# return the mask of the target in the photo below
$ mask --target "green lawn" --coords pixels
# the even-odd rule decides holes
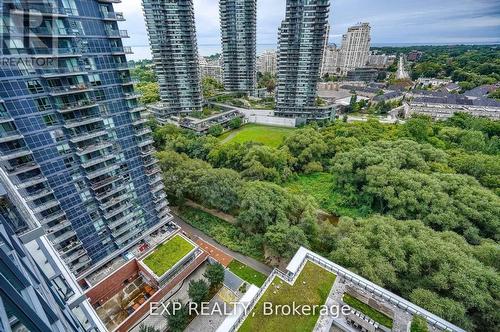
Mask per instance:
[[[345,216],[356,217],[363,216],[364,213],[358,209],[343,206],[342,201],[343,200],[342,195],[335,190],[335,178],[333,174],[321,172],[322,173],[302,174],[296,178],[284,184],[284,187],[293,193],[297,194],[299,193],[311,195],[316,201],[321,209],[336,216]]]
[[[187,223],[211,237],[220,244],[225,246],[230,249],[262,261],[264,260],[262,243],[256,238],[243,234],[241,230],[236,226],[208,213],[198,209],[187,206],[179,208],[180,217]]]
[[[153,253],[146,257],[143,261],[159,278],[161,276],[176,264],[180,260],[192,250],[194,249],[194,246],[179,235],[175,235],[175,236],[166,242],[160,245],[155,249]]]
[[[296,305],[322,305],[325,303],[336,276],[330,272],[311,262],[307,262],[301,273],[296,280],[293,286],[276,277],[243,323],[239,330],[243,332],[250,331],[285,331],[290,332],[295,331],[299,332],[312,331],[319,316],[319,310],[317,310],[316,315],[292,315],[288,316],[276,315],[269,315],[265,316],[263,310],[264,302],[271,302],[275,305],[282,304],[286,304],[291,306],[294,301]]]
[[[294,128],[277,127],[267,126],[252,124],[248,124],[239,129],[235,131],[230,131],[220,136],[220,140],[226,143],[231,142],[242,143],[251,141],[254,142],[261,143],[268,146],[277,147],[283,143],[284,139],[294,131]],[[225,141],[230,135],[232,137]]]
[[[392,319],[383,313],[375,309],[354,297],[346,293],[343,296],[343,300],[346,304],[371,318],[375,321],[387,327],[392,329],[393,323],[393,319]]]
[[[242,263],[235,259],[228,265],[229,270],[238,276],[245,281],[256,286],[261,287],[264,283],[267,278],[267,276]]]

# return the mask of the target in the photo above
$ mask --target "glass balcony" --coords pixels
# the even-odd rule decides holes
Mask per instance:
[[[119,226],[126,223],[130,220],[136,217],[136,214],[134,213],[128,213],[130,214],[126,214],[120,217],[114,221],[106,225],[111,229],[114,229]]]
[[[8,112],[0,112],[0,123],[3,123],[15,121],[13,119]]]
[[[73,237],[76,237],[76,232],[75,232],[72,230],[67,230],[61,234],[55,235],[56,234],[51,234],[52,239],[53,237],[53,242],[59,244]]]
[[[149,121],[148,120],[147,118],[137,118],[139,119],[133,120],[132,124],[135,126],[138,125],[145,124]]]
[[[132,48],[128,46],[124,46],[120,47],[112,47],[111,51],[114,55],[129,54],[133,54]]]
[[[81,52],[77,49],[73,48],[33,48],[26,51],[31,51],[31,55],[43,57],[48,57],[46,56],[55,57],[77,57],[81,56]]]
[[[76,239],[68,243],[58,245],[57,248],[60,254],[63,256],[67,255],[74,250],[82,248],[81,242]]]
[[[44,69],[44,71],[41,76],[44,78],[49,78],[62,77],[69,76],[84,75],[87,73],[84,68],[83,68],[79,66],[74,66],[76,67],[64,67],[58,68]]]
[[[167,195],[166,196],[165,192],[160,192],[160,193],[153,196],[153,202],[157,203],[162,201],[165,200]]]
[[[100,128],[86,132],[72,134],[70,140],[72,143],[76,143],[91,139],[98,138],[96,137],[104,136],[108,134],[107,130],[104,128]]]
[[[125,21],[124,16],[122,12],[109,12],[105,13],[102,13],[103,17],[104,20],[119,21]]]
[[[90,116],[78,117],[73,119],[69,119],[65,120],[65,122],[64,127],[68,129],[73,128],[74,128],[85,125],[102,121],[104,119],[99,115],[88,115]]]
[[[24,137],[16,130],[11,130],[9,131],[1,131],[0,134],[0,142],[7,142],[15,140],[21,139]]]
[[[142,95],[135,93],[124,93],[123,97],[128,100],[129,99],[136,99],[140,97]]]
[[[99,202],[101,202],[107,198],[113,195],[122,191],[126,190],[128,186],[128,183],[124,182],[118,182],[120,183],[115,183],[114,187],[113,187],[102,192],[96,193],[96,197]]]
[[[160,191],[164,189],[165,188],[163,183],[161,182],[158,183],[151,188],[152,192],[155,193]]]
[[[126,193],[126,192],[114,198],[113,198],[106,202],[99,205],[99,206],[101,209],[102,210],[106,210],[113,206],[118,204],[130,198],[131,196]]]
[[[19,165],[13,166],[9,164],[5,167],[7,171],[8,171],[10,175],[16,175],[29,171],[39,168],[38,164],[33,161],[31,161]]]
[[[67,12],[65,8],[56,5],[52,6],[49,4],[43,4],[29,3],[29,7],[25,8],[22,4],[15,4],[16,8],[12,10],[11,15],[17,13],[28,14],[31,16],[39,15],[46,16],[67,16]]]
[[[105,31],[107,36],[111,38],[129,38],[128,31],[126,30],[120,30],[106,29]]]
[[[88,161],[81,163],[81,167],[86,168],[97,165],[97,164],[101,163],[114,159],[115,157],[114,153],[109,153],[109,154],[96,158],[89,159]]]
[[[127,202],[127,203],[106,213],[104,213],[104,218],[108,220],[112,218],[120,213],[124,212],[133,206],[132,205],[130,202]]]
[[[115,240],[115,244],[116,243],[120,246],[125,243],[129,240],[136,236],[141,232],[142,232],[142,228],[139,227],[128,233],[124,233],[124,236],[120,237]]]
[[[70,221],[65,220],[61,221],[57,224],[46,229],[46,233],[49,234],[57,232],[67,227],[71,226],[71,223],[69,222]]]
[[[116,164],[112,164],[103,167],[97,170],[87,173],[86,178],[90,180],[91,180],[97,177],[104,175],[120,168],[120,165]]]
[[[59,218],[61,218],[65,216],[65,212],[63,210],[59,210],[59,211],[54,212],[41,218],[41,222],[44,224],[50,223],[51,222]]]
[[[140,137],[141,136],[149,134],[152,132],[150,128],[149,127],[145,127],[145,128],[138,129],[134,134],[134,136]]]
[[[155,205],[155,210],[158,212],[162,210],[164,208],[168,206],[168,204],[166,200],[163,200],[161,203],[156,206]]]
[[[152,139],[148,138],[146,139],[144,139],[137,142],[137,145],[142,148],[143,147],[150,145],[152,145],[154,143]]]
[[[65,257],[63,257],[63,260],[68,264],[87,254],[86,250],[82,249],[79,250]]]
[[[35,200],[54,193],[51,189],[46,188],[42,188],[42,189],[27,194],[26,199],[28,201],[33,201]]]
[[[56,108],[59,113],[63,113],[72,112],[76,110],[86,109],[89,108],[97,106],[97,104],[95,101],[88,99],[84,99],[74,102],[67,103],[61,104],[56,104]]]
[[[156,175],[152,177],[149,177],[148,179],[148,183],[149,181],[150,185],[153,185],[161,181],[162,181],[162,176],[160,175]]]
[[[42,175],[40,175],[24,180],[19,180],[19,184],[15,185],[18,187],[16,188],[22,189],[27,188],[31,186],[45,182],[47,179],[46,177]]]
[[[87,257],[81,260],[80,260],[76,263],[70,265],[70,268],[73,272],[78,271],[83,268],[90,265],[91,261],[91,258],[87,256]]]
[[[89,145],[84,148],[77,148],[77,150],[76,154],[79,156],[83,156],[90,153],[104,149],[114,146],[113,145],[110,141],[107,141],[103,140],[103,141],[93,144]]]
[[[110,3],[115,4],[123,2],[120,0],[97,0],[98,2],[105,3]]]
[[[117,238],[121,236],[126,232],[129,230],[130,230],[137,226],[138,222],[138,220],[135,220],[137,221],[127,223],[126,225],[120,228],[119,228],[112,232],[112,236],[115,238]]]
[[[34,213],[38,213],[42,211],[44,211],[57,206],[59,205],[59,203],[56,199],[52,199],[52,200],[46,202],[40,205],[39,205],[32,209]]]
[[[120,177],[116,176],[111,176],[105,179],[91,184],[91,188],[94,190],[98,190],[98,189],[110,184],[120,179]]]
[[[145,171],[146,175],[150,176],[160,173],[160,169],[158,167],[154,167],[150,169],[146,169]]]
[[[93,88],[85,84],[79,84],[75,85],[70,85],[64,86],[50,87],[49,90],[49,95],[54,96],[58,96],[72,94],[79,93],[88,92],[93,90]]]

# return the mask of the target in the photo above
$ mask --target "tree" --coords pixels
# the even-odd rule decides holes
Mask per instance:
[[[170,314],[166,316],[168,323],[169,331],[177,332],[181,332],[185,329],[188,324],[189,315],[189,311],[187,307],[180,302],[180,300],[176,300],[171,302],[169,308]],[[181,308],[177,311],[172,304],[176,302],[181,304]]]
[[[232,129],[236,129],[241,127],[243,123],[243,120],[239,117],[232,119],[229,123],[229,127]]]
[[[238,207],[238,192],[242,184],[241,176],[236,171],[228,169],[210,169],[199,169],[196,173],[195,177],[197,177],[196,186],[193,188],[193,192],[198,201],[207,206],[213,208],[226,212],[230,212]]]
[[[410,332],[428,332],[428,326],[427,322],[423,317],[419,315],[415,315],[412,320],[411,323],[411,325]]]
[[[265,234],[265,239],[267,247],[280,257],[287,259],[291,258],[296,252],[300,246],[308,247],[308,240],[302,229],[296,226],[291,226],[287,223],[281,223],[270,226]]]
[[[262,145],[253,145],[248,151],[242,160],[242,176],[249,179],[256,180],[265,180],[275,182],[280,182],[286,180],[292,173],[291,169],[294,159],[286,148],[277,149],[275,148]]]
[[[295,169],[300,170],[311,161],[323,162],[323,158],[325,153],[328,149],[321,134],[312,128],[303,128],[295,131],[285,139],[284,145],[287,146],[291,154],[295,159]]]
[[[198,280],[191,280],[189,283],[188,294],[191,299],[192,302],[199,304],[205,300],[207,299],[209,292],[209,287],[207,283],[207,282],[202,279]]]
[[[147,104],[156,102],[160,100],[159,90],[159,86],[158,83],[154,82],[149,82],[151,83],[138,83],[136,86],[137,90],[139,91],[141,95],[140,100],[142,103]]]
[[[222,125],[218,124],[209,128],[208,133],[213,136],[216,137],[220,136],[223,132],[224,129],[223,129]]]
[[[148,325],[141,324],[139,328],[139,332],[159,332],[161,331],[157,329],[152,326],[148,326]]]
[[[217,263],[211,264],[209,265],[206,270],[203,276],[208,279],[211,288],[214,289],[220,286],[224,281],[224,268],[220,263],[216,262]]]
[[[394,291],[436,314],[459,325],[467,330],[492,331],[500,324],[500,315],[495,304],[498,300],[498,290],[500,286],[500,278],[497,271],[479,262],[475,257],[473,247],[457,234],[450,232],[436,232],[419,221],[403,221],[381,216],[375,216],[363,219],[342,218],[336,227],[331,230],[330,237],[334,244],[334,248],[328,258],[382,286]]]

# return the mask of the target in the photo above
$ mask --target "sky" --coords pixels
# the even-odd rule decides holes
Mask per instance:
[[[329,23],[331,27],[330,31],[329,42],[340,44],[341,37],[348,27],[359,22],[369,22],[372,28],[372,45],[393,44],[449,44],[472,43],[500,43],[500,1],[494,0],[331,0]],[[218,0],[194,0],[197,37],[200,55],[209,55],[220,51],[220,31],[218,7]],[[129,59],[142,59],[151,57],[141,4],[141,0],[122,0],[122,3],[115,5],[115,10],[123,12],[127,21],[120,23],[120,27],[128,30],[131,38],[124,41],[125,44],[133,47],[134,53]],[[278,27],[284,17],[286,0],[257,0],[257,52],[276,48]]]

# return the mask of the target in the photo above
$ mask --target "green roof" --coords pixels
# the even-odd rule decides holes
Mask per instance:
[[[170,269],[185,256],[196,247],[181,236],[177,234],[175,236],[160,245],[148,256],[143,260],[144,264],[148,267],[159,277],[161,276]]]

